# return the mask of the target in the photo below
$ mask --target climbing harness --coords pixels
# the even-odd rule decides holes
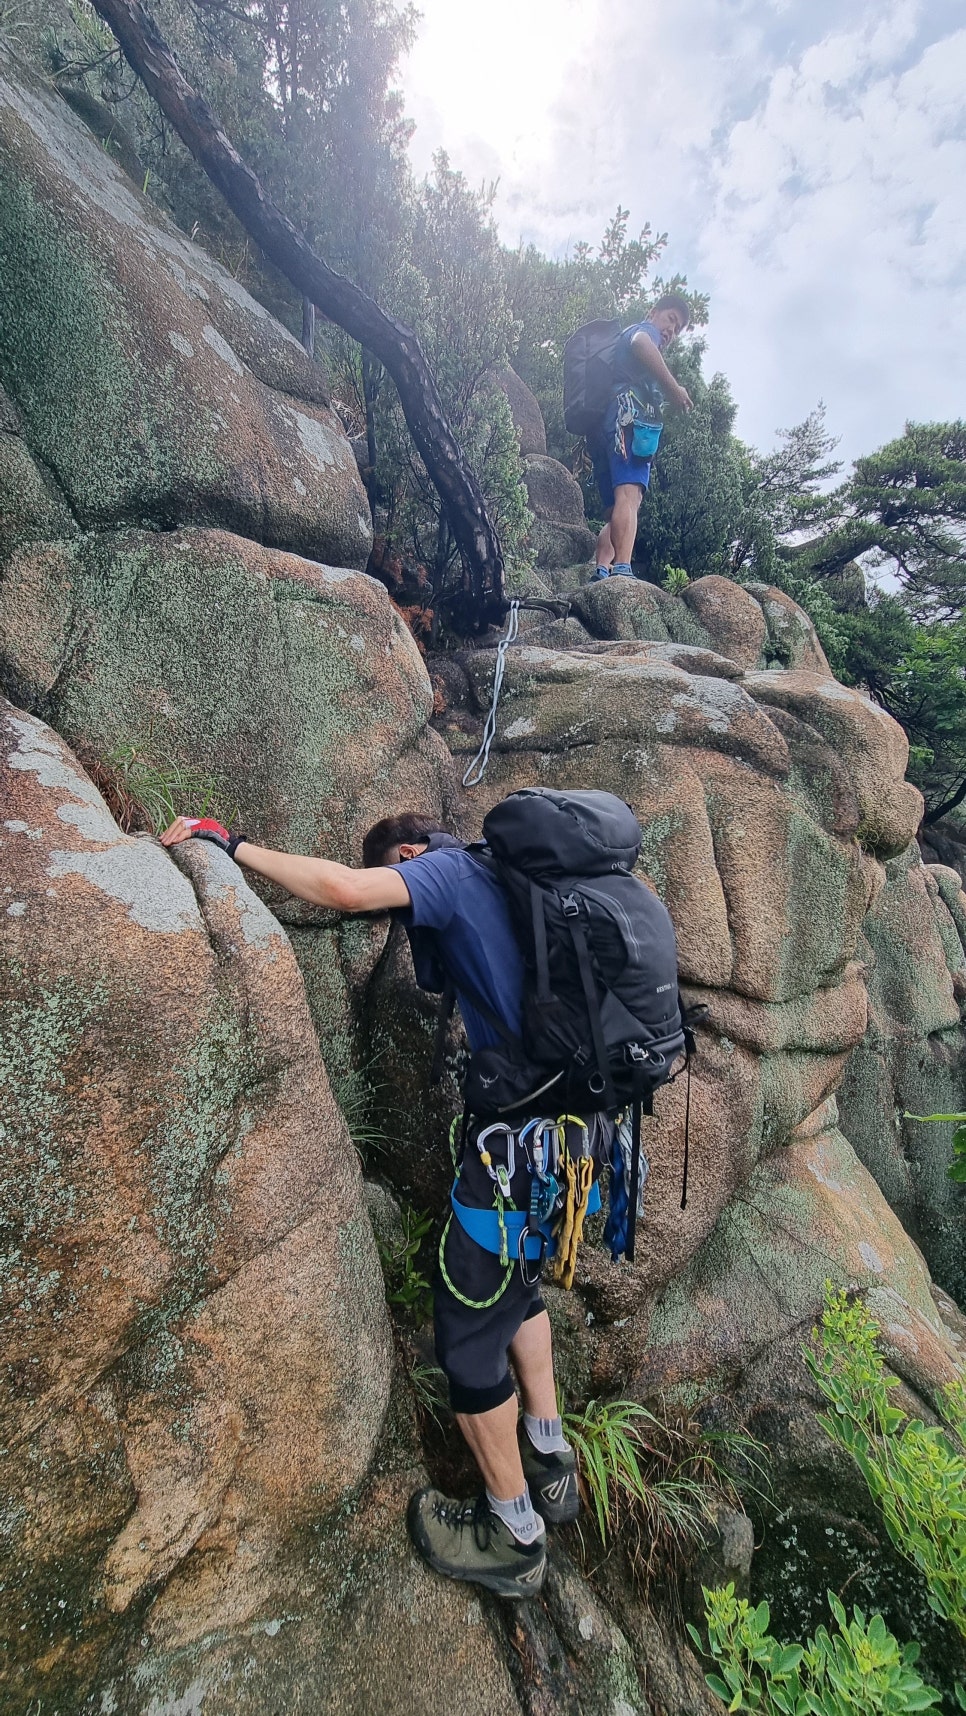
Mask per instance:
[[[517,1132],[505,1121],[486,1126],[474,1140],[482,1165],[493,1186],[493,1205],[481,1208],[464,1205],[457,1198],[458,1177],[451,1190],[451,1210],[439,1243],[440,1274],[451,1295],[470,1309],[485,1310],[496,1304],[510,1283],[514,1267],[519,1263],[523,1283],[530,1288],[538,1283],[551,1244],[550,1225],[560,1211],[562,1223],[554,1279],[572,1287],[578,1247],[586,1216],[601,1208],[594,1180],[594,1163],[589,1126],[581,1117],[565,1114],[555,1118],[543,1117],[529,1120]],[[486,1300],[473,1300],[458,1290],[446,1267],[445,1254],[446,1242],[454,1218],[471,1239],[498,1258],[506,1273],[494,1293]],[[530,1172],[530,1193],[526,1208],[518,1208],[512,1196],[511,1181],[524,1160]],[[455,1167],[460,1163],[455,1138],[460,1125],[464,1146],[468,1127],[466,1115],[454,1118],[450,1130],[450,1145]],[[567,1144],[567,1127],[579,1128],[581,1153],[574,1159]]]
[[[516,641],[518,635],[520,602],[514,599],[509,605],[506,631],[497,648],[491,705],[485,722],[481,747],[467,768],[462,779],[463,786],[468,788],[480,784],[487,769],[491,746],[496,733],[496,715],[505,672],[507,650],[510,644]]]

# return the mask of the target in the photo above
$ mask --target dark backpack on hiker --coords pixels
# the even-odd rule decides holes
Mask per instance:
[[[622,324],[616,320],[594,320],[577,329],[565,344],[563,372],[563,401],[565,426],[572,435],[592,435],[600,430],[603,417],[610,399],[615,377],[614,367],[617,345],[622,332]]]
[[[507,892],[512,921],[525,961],[522,1034],[518,1040],[477,996],[470,997],[500,1037],[500,1044],[471,1054],[463,1088],[467,1113],[481,1119],[504,1119],[534,1112],[546,1099],[560,1110],[633,1112],[632,1207],[635,1212],[641,1113],[650,1113],[654,1091],[667,1081],[682,1052],[693,1050],[692,1017],[681,1018],[674,930],[665,906],[633,872],[643,836],[635,815],[623,801],[606,791],[562,792],[535,787],[512,794],[489,812],[483,823],[484,846],[467,850],[495,874]],[[440,1042],[453,995],[449,989],[444,1000]],[[633,1261],[633,1230],[629,1231],[628,1258]]]

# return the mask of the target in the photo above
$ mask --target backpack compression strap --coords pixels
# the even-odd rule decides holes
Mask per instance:
[[[579,908],[573,894],[562,899],[562,909],[569,926],[577,958],[579,971],[588,1012],[595,1055],[602,1080],[602,1091],[607,1109],[616,1109],[617,1102],[605,1044],[599,1003],[586,935],[579,918]],[[541,921],[543,914],[541,897],[540,908]]]

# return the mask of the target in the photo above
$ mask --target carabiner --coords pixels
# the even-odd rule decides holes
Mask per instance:
[[[499,1133],[506,1137],[506,1170],[508,1177],[512,1180],[515,1170],[515,1136],[513,1130],[504,1121],[492,1124],[477,1136],[476,1145],[482,1162],[490,1178],[497,1181],[497,1173],[492,1161],[492,1154],[487,1147],[487,1140],[494,1134]]]
[[[526,1225],[520,1231],[518,1242],[518,1258],[524,1286],[531,1287],[539,1283],[547,1252],[547,1237],[542,1231],[535,1235],[529,1234]],[[528,1238],[537,1238],[539,1242],[539,1256],[535,1259],[527,1258],[526,1243]]]

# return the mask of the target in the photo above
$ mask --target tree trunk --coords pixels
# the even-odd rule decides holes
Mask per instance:
[[[93,0],[95,8],[116,35],[128,60],[185,144],[223,196],[244,228],[297,290],[379,358],[394,380],[411,434],[438,494],[460,554],[464,572],[464,598],[455,622],[481,629],[504,613],[503,555],[496,532],[488,517],[482,491],[447,421],[436,385],[414,332],[381,310],[362,290],[327,266],[265,194],[255,174],[246,166],[205,100],[184,78],[173,53],[138,0]]]

